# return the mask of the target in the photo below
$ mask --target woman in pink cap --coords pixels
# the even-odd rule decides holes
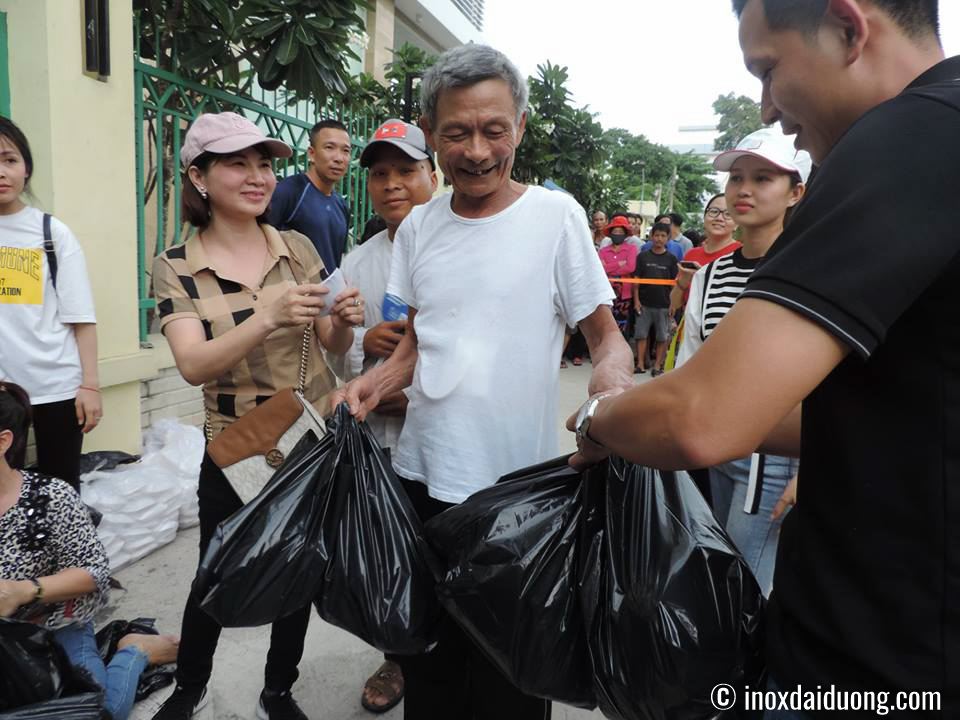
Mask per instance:
[[[184,218],[199,231],[183,244],[170,248],[155,259],[153,277],[159,320],[182,376],[193,385],[203,385],[208,437],[215,435],[277,391],[297,385],[304,327],[312,322],[316,338],[326,351],[341,356],[353,345],[353,327],[364,322],[363,300],[353,287],[332,298],[322,283],[328,274],[310,239],[294,231],[279,232],[265,222],[276,182],[272,157],[291,157],[291,149],[281,141],[267,138],[257,126],[237,113],[202,114],[188,130],[181,153],[184,176],[181,198]],[[190,596],[184,612],[178,661],[177,688],[154,717],[162,720],[186,720],[204,707],[220,626]],[[259,719],[306,718],[290,694],[298,672],[310,611],[309,606],[274,623],[257,715]],[[205,453],[199,476],[200,554],[201,558],[218,524],[243,505],[223,473]],[[335,379],[316,347],[310,350],[303,394],[325,415],[325,396],[335,388]],[[333,312],[321,318],[321,309],[330,306]]]

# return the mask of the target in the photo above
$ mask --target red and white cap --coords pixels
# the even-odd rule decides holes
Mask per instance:
[[[205,113],[196,118],[187,131],[180,154],[181,162],[184,168],[188,168],[198,156],[205,152],[224,154],[238,152],[247,148],[262,144],[269,150],[271,156],[286,158],[292,156],[292,150],[289,145],[279,140],[267,137],[260,128],[248,119],[234,112],[222,112],[220,113]]]
[[[433,163],[432,154],[427,145],[423,131],[415,125],[398,119],[389,119],[378,127],[369,140],[360,157],[360,166],[365,168],[371,166],[374,149],[380,144],[389,144],[398,148],[412,159],[417,160],[429,159],[432,167]]]
[[[808,180],[812,166],[811,156],[805,150],[796,150],[792,137],[783,134],[779,127],[769,127],[754,132],[742,139],[735,149],[721,153],[713,161],[714,168],[720,171],[728,172],[739,158],[746,156],[753,156],[767,161],[785,172],[798,174],[804,184]]]

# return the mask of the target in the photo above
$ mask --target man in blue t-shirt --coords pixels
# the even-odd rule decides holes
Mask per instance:
[[[316,248],[327,270],[331,272],[338,267],[345,249],[349,215],[347,203],[333,188],[347,172],[351,153],[351,142],[346,127],[337,120],[328,119],[317,123],[310,131],[310,145],[307,152],[310,163],[307,172],[286,178],[278,184],[272,199],[269,212],[269,223],[280,230],[293,229],[309,237]]]

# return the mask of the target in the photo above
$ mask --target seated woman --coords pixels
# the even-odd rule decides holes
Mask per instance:
[[[126,720],[133,705],[138,678],[146,666],[176,661],[178,641],[176,637],[130,634],[121,639],[109,666],[105,666],[98,653],[91,618],[105,603],[108,590],[109,566],[104,548],[77,493],[64,481],[20,469],[23,463],[32,409],[28,395],[19,385],[0,383],[0,616],[9,617],[22,611],[51,631],[74,665],[86,669],[104,691],[104,705],[114,720]]]

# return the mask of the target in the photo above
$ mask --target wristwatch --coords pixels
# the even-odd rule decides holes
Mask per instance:
[[[590,399],[581,406],[576,421],[576,437],[579,445],[587,441],[599,446],[599,444],[589,436],[589,428],[598,406],[601,399],[609,396],[605,394]]]

